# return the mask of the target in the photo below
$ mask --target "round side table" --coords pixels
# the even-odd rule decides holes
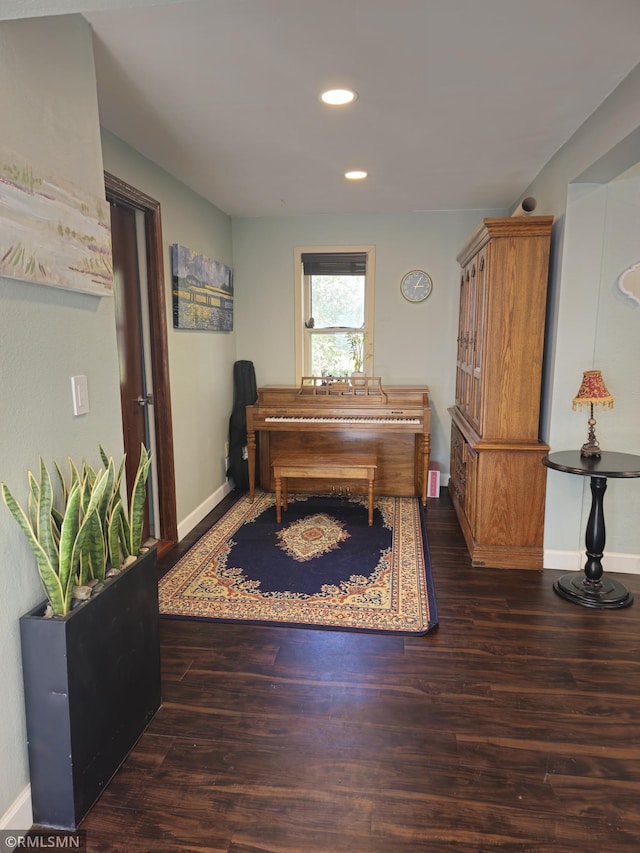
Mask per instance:
[[[592,503],[585,534],[586,560],[583,573],[572,572],[559,578],[554,584],[554,590],[558,595],[583,606],[598,608],[623,608],[632,604],[634,598],[622,583],[603,575],[602,560],[605,543],[605,529],[603,501],[607,485],[607,478],[640,478],[640,456],[616,452],[602,451],[600,458],[584,457],[577,450],[551,453],[543,458],[542,462],[546,467],[571,474],[590,477]]]

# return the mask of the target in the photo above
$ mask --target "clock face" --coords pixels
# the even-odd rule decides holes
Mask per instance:
[[[433,285],[432,280],[428,274],[420,270],[414,270],[406,273],[401,282],[401,291],[403,296],[410,302],[420,302],[426,299],[431,293]]]

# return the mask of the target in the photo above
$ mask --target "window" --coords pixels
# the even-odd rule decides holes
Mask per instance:
[[[298,381],[304,376],[348,376],[357,371],[371,374],[373,367],[373,286],[375,261],[374,247],[316,247],[296,249],[296,369]]]

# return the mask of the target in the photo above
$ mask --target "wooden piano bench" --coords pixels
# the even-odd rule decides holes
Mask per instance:
[[[288,496],[288,480],[296,478],[336,479],[340,481],[358,479],[368,481],[368,523],[370,527],[373,523],[374,493],[374,483],[377,466],[376,454],[367,453],[334,453],[323,455],[292,452],[278,455],[272,463],[273,476],[275,483],[276,522],[281,523],[281,503],[286,511]]]

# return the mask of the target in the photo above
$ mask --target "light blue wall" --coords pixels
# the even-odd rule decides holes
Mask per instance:
[[[22,504],[27,496],[27,471],[36,469],[40,453],[49,466],[54,458],[65,464],[68,455],[99,465],[98,442],[117,458],[122,452],[122,432],[113,300],[0,277],[0,436],[0,475]],[[55,176],[69,180],[99,198],[104,194],[97,104],[90,31],[81,16],[3,23],[0,27],[0,108],[3,144]],[[0,658],[0,719],[0,816],[28,784],[18,618],[44,598],[31,551],[4,504],[0,504],[0,634],[3,643]],[[87,374],[91,413],[78,417],[73,416],[70,377],[76,374]]]
[[[604,449],[640,454],[640,395],[636,370],[640,359],[640,306],[620,293],[616,280],[626,267],[639,260],[640,188],[637,165],[640,161],[640,67],[636,69],[548,163],[524,194],[538,198],[538,211],[555,215],[549,322],[549,342],[544,391],[544,436],[554,450],[579,448],[586,438],[587,412],[573,412],[571,404],[585,369],[600,369],[615,400],[615,409],[597,414],[597,434]],[[584,532],[591,499],[588,480],[549,470],[545,527],[545,565],[552,568],[581,568],[584,563]],[[610,479],[605,501],[607,536],[604,566],[608,571],[640,571],[640,482]]]
[[[460,274],[455,257],[484,215],[506,215],[506,211],[485,210],[408,213],[404,214],[299,217],[237,218],[232,221],[238,316],[237,337],[237,357],[254,361],[258,384],[293,384],[295,380],[294,294],[294,250],[295,246],[330,245],[376,245],[374,373],[381,376],[384,384],[414,384],[429,385],[432,410],[432,459],[440,464],[443,473],[449,470],[450,419],[446,409],[454,402],[456,347]],[[434,282],[432,295],[423,303],[409,304],[400,294],[400,282],[404,273],[415,268],[427,270]]]
[[[226,215],[108,132],[102,131],[104,169],[160,202],[161,207],[167,315],[167,323],[175,462],[177,514],[180,534],[184,533],[183,526],[200,506],[202,518],[211,496],[225,481],[223,458],[233,397],[232,372],[236,346],[235,333],[177,330],[173,328],[170,249],[172,244],[177,243],[233,267],[231,221]]]

